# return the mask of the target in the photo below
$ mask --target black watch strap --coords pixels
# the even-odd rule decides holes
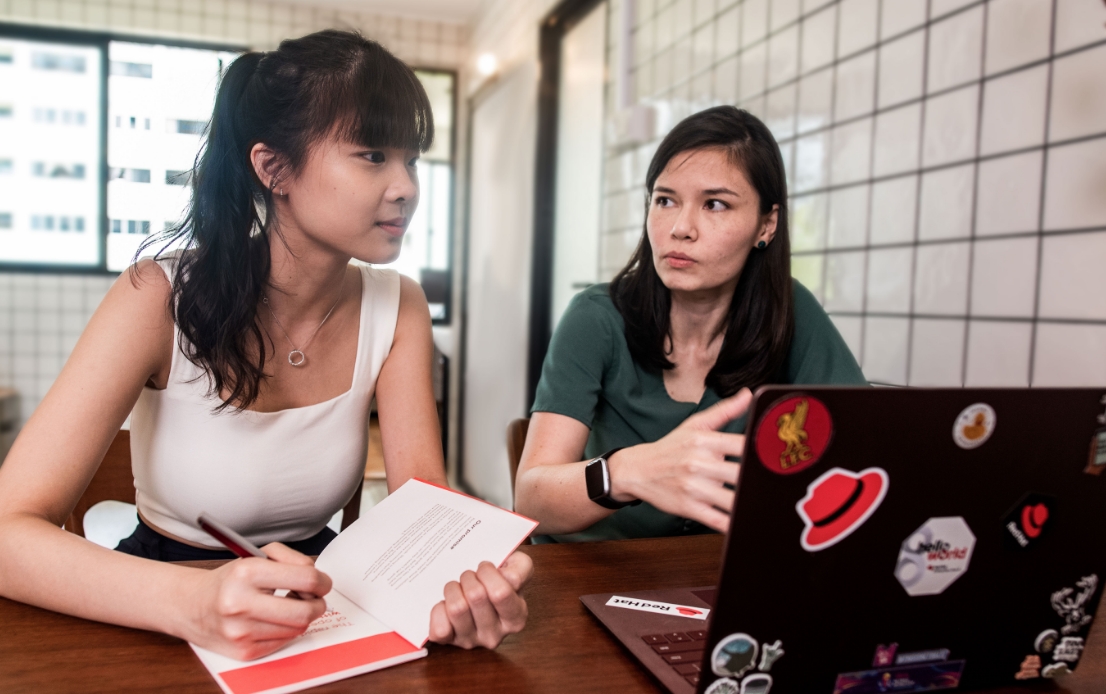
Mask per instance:
[[[589,462],[585,468],[585,473],[588,497],[594,502],[607,509],[618,509],[634,505],[640,504],[642,500],[638,499],[627,502],[618,502],[611,498],[611,486],[610,471],[608,461],[610,456],[623,449],[619,447],[611,450]]]

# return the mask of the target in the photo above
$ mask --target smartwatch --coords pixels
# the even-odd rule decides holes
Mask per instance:
[[[622,447],[616,448],[589,462],[585,468],[585,477],[588,496],[594,502],[608,509],[618,509],[628,506],[640,504],[642,500],[638,499],[627,502],[618,502],[611,498],[611,481],[608,460],[610,456],[619,451]]]

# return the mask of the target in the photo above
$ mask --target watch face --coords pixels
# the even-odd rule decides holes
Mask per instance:
[[[604,499],[609,496],[610,488],[609,476],[607,470],[607,461],[602,458],[597,458],[586,465],[585,470],[585,475],[587,491],[589,498],[593,500]]]

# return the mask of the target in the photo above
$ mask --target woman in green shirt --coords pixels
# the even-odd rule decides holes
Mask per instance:
[[[723,105],[692,115],[677,125],[659,145],[647,173],[647,217],[641,243],[627,265],[609,285],[596,285],[576,296],[560,320],[546,357],[516,483],[516,509],[539,521],[544,541],[573,541],[665,536],[727,530],[738,466],[726,460],[742,456],[745,411],[751,399],[750,389],[770,383],[867,385],[859,366],[813,295],[790,276],[786,180],[779,148],[765,124],[743,110]]]

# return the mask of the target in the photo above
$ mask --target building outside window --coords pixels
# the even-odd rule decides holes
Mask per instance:
[[[0,37],[0,173],[5,177],[0,192],[0,263],[63,266],[100,266],[101,242],[97,220],[101,218],[101,138],[102,52],[98,46]]]

